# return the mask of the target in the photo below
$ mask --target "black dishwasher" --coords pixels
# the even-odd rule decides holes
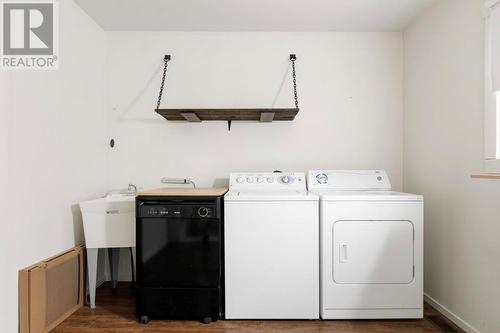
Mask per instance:
[[[223,196],[201,197],[138,196],[136,201],[137,278],[136,301],[136,313],[141,322],[146,323],[151,319],[201,319],[204,323],[223,318],[224,313],[223,266]]]

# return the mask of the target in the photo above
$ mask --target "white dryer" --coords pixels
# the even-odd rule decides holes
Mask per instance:
[[[235,173],[230,176],[229,192],[224,196],[225,282],[225,319],[319,319],[319,217],[318,196],[308,193],[306,189],[305,173]]]
[[[322,319],[371,319],[394,318],[423,318],[423,196],[391,191],[390,180],[385,171],[308,171],[308,191],[320,195],[320,314]]]

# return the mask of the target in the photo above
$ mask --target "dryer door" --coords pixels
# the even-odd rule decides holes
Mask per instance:
[[[413,224],[408,221],[336,221],[333,225],[333,280],[339,284],[408,284],[414,279],[414,231]]]

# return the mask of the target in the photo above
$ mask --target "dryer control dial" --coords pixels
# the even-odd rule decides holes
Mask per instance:
[[[328,177],[325,173],[321,173],[317,175],[316,176],[317,182],[320,184],[326,184],[328,181]]]

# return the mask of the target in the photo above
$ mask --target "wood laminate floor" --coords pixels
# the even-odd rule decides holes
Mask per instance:
[[[299,321],[274,320],[270,321],[246,320],[242,321],[236,320],[222,320],[209,324],[204,324],[194,321],[151,321],[147,326],[137,322],[134,314],[135,308],[134,293],[130,283],[120,283],[117,289],[111,289],[109,283],[98,288],[96,300],[97,308],[93,311],[87,306],[79,310],[54,329],[51,333],[87,333],[91,332],[114,333],[199,333],[203,332],[212,333],[260,333],[265,332],[290,333],[405,333],[444,332],[448,333],[457,332],[464,333],[443,317],[429,305],[425,304],[425,318],[420,320],[346,320],[324,321],[317,320]]]

